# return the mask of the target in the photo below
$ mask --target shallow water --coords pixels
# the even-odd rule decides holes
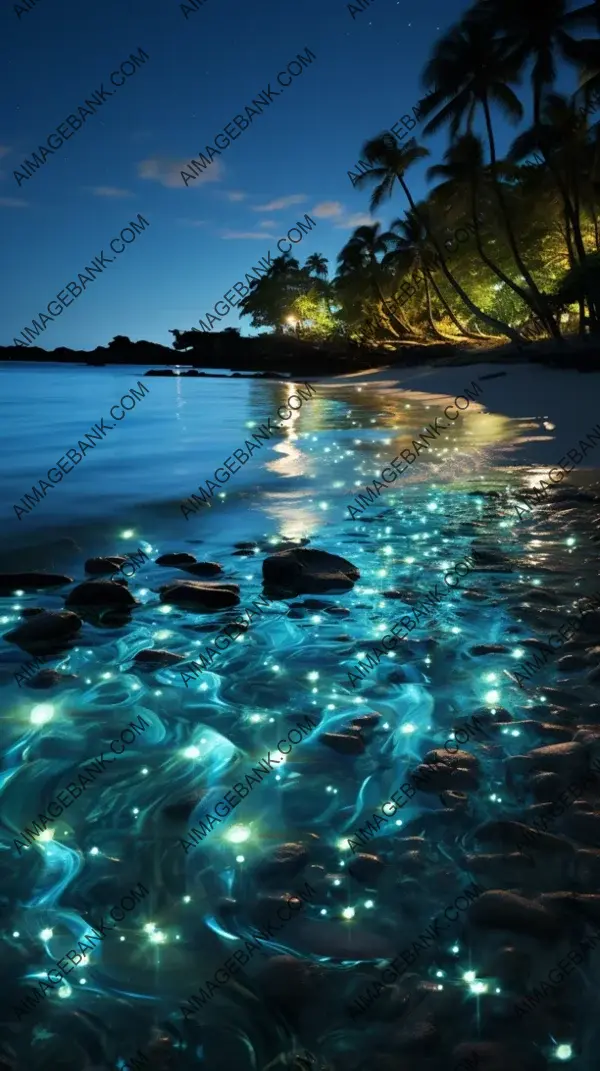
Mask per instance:
[[[551,829],[569,845],[568,865],[551,856],[537,866],[487,857],[512,849],[495,846],[496,832],[475,833],[489,819],[533,820],[527,808],[547,798],[512,758],[544,745],[571,741],[580,725],[596,725],[599,615],[589,615],[582,629],[521,689],[514,673],[583,596],[597,591],[595,472],[587,470],[519,523],[511,500],[488,493],[532,485],[545,471],[517,464],[515,442],[548,434],[548,427],[486,410],[484,392],[429,451],[354,522],[346,506],[454,397],[355,384],[316,384],[317,395],[229,481],[222,497],[186,521],[178,506],[246,439],[247,427],[274,416],[294,387],[274,382],[144,380],[151,391],[118,427],[20,523],[11,505],[141,377],[132,369],[37,370],[32,395],[27,371],[4,370],[3,425],[13,460],[1,494],[6,513],[5,568],[51,568],[82,582],[86,558],[102,553],[187,551],[223,566],[222,580],[240,584],[240,609],[196,615],[159,602],[158,586],[187,574],[146,562],[127,583],[139,604],[120,628],[86,620],[75,644],[47,662],[79,677],[47,692],[17,686],[12,675],[30,656],[15,644],[1,643],[2,720],[6,753],[3,777],[3,906],[7,944],[2,970],[8,1045],[28,1067],[114,1068],[142,1047],[160,1068],[261,1069],[305,1046],[330,1068],[343,1068],[454,1067],[460,1043],[495,1042],[517,1026],[522,1033],[521,1050],[548,1060],[559,1043],[576,1044],[581,1068],[593,1069],[597,1042],[585,999],[539,1018],[514,1019],[514,1004],[574,943],[568,926],[550,951],[531,933],[476,926],[466,913],[372,1009],[354,1022],[347,1012],[352,1000],[474,880],[487,889],[512,889],[530,898],[557,891],[595,892],[596,862],[574,851],[596,847],[569,812]],[[185,683],[177,667],[144,674],[131,664],[135,653],[152,646],[197,659],[215,632],[262,593],[262,562],[278,545],[300,540],[346,557],[360,570],[360,580],[344,594],[275,600],[199,679]],[[368,879],[349,878],[347,840],[407,779],[408,771],[476,714],[486,729],[463,747],[476,761],[456,797],[418,791],[363,849],[381,860]],[[140,880],[149,893],[69,977],[14,1028],[17,987],[31,985]],[[279,894],[303,891],[308,880],[313,897],[191,1021],[183,1020],[181,1007],[250,934],[273,918]],[[457,588],[354,688],[347,674],[456,562],[476,551],[485,556]],[[149,724],[52,825],[52,836],[19,850],[14,842],[60,791],[140,714]],[[196,847],[181,847],[187,833],[307,715],[319,724]],[[3,633],[17,626],[24,608],[62,609],[69,586],[54,591],[1,598]],[[364,750],[340,755],[318,740],[375,711],[381,717],[362,731]],[[283,843],[300,844],[294,859],[262,872],[257,865]],[[578,985],[584,994],[599,976],[593,957]],[[474,994],[462,975],[471,969],[488,989]],[[424,1020],[435,1022],[436,1039],[423,1037]],[[238,541],[255,542],[246,554],[234,553]],[[482,643],[506,649],[473,654]],[[397,1056],[410,1041],[413,1056]]]

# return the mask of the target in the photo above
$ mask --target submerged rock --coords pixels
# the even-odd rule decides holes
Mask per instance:
[[[228,608],[240,604],[239,589],[238,584],[213,584],[196,581],[176,581],[160,589],[160,598],[162,603],[174,605],[181,608],[197,612],[210,612]]]
[[[292,595],[307,594],[323,594],[329,591],[349,591],[360,576],[360,572],[353,564],[343,557],[321,550],[305,548],[294,548],[281,551],[266,558],[263,564],[263,576],[265,587],[287,592]]]
[[[24,573],[0,573],[0,595],[14,595],[17,590],[34,592],[50,588],[63,586],[73,583],[73,578],[64,575],[39,572],[28,572]]]
[[[473,924],[490,929],[503,929],[536,937],[545,938],[559,937],[563,927],[558,917],[539,903],[514,893],[501,890],[483,892],[469,907],[469,919]]]
[[[184,565],[180,566],[184,571],[194,575],[209,577],[218,575],[223,572],[222,566],[217,563],[205,561],[206,562],[196,562],[190,565]]]
[[[85,572],[91,575],[98,575],[98,576],[111,574],[120,569],[128,560],[125,556],[116,556],[99,557],[91,558],[86,561],[84,566]]]
[[[365,742],[358,734],[349,732],[347,733],[323,733],[316,739],[338,753],[345,755],[355,755],[362,754],[365,750]]]
[[[256,877],[262,884],[271,887],[286,887],[291,880],[305,868],[309,861],[309,853],[304,845],[296,843],[285,843],[272,850],[256,865],[255,870]]]
[[[155,669],[164,668],[186,660],[184,656],[164,650],[158,649],[144,649],[136,654],[133,660],[135,664],[141,668]]]
[[[42,648],[61,647],[74,636],[82,628],[82,621],[76,613],[65,611],[46,611],[28,618],[15,629],[5,635],[4,639],[8,642],[16,644],[26,650],[34,652]]]
[[[39,690],[48,689],[60,684],[79,680],[78,676],[74,674],[64,674],[52,669],[47,669],[40,671],[26,683],[30,687]]]
[[[109,580],[97,580],[95,581],[85,581],[72,590],[67,597],[65,605],[79,607],[108,607],[129,608],[138,604],[126,587]]]
[[[184,552],[172,552],[161,555],[155,560],[155,564],[160,566],[171,567],[183,566],[196,564],[197,560],[194,555]]]

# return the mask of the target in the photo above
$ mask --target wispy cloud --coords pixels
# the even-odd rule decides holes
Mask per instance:
[[[267,205],[252,206],[252,210],[257,212],[272,211],[277,211],[288,207],[294,204],[302,203],[308,199],[306,195],[292,195],[269,202]]]
[[[191,227],[200,227],[205,225],[206,221],[202,220],[191,219],[185,218],[181,218],[176,220],[176,222],[184,226]]]
[[[226,191],[225,195],[227,199],[233,202],[239,202],[245,200],[248,195],[242,191]]]
[[[8,154],[12,151],[11,147],[0,145],[0,158],[1,158]]]
[[[249,239],[259,239],[263,240],[266,238],[275,238],[275,235],[269,234],[262,232],[242,232],[226,230],[222,233],[221,237],[224,239],[240,239],[244,240]]]
[[[343,211],[343,204],[334,200],[329,202],[320,202],[311,210],[312,214],[318,218],[326,218],[340,216]]]
[[[276,221],[272,220],[264,220],[259,223],[260,228],[266,228],[275,227],[276,225]]]
[[[10,208],[22,208],[28,206],[28,202],[23,200],[14,198],[6,197],[0,197],[0,206]]]
[[[125,198],[132,197],[133,193],[127,190],[108,186],[97,186],[95,187],[88,187],[94,196],[109,198]]]
[[[339,222],[335,224],[336,229],[352,229],[367,225],[368,226],[373,226],[378,221],[368,214],[364,213],[354,213]]]
[[[145,159],[138,164],[138,173],[140,178],[156,181],[164,187],[186,189],[185,184],[180,172],[187,169],[190,160],[174,160],[163,157]],[[222,179],[223,170],[219,160],[215,160],[206,171],[196,178],[194,182],[190,183],[190,188],[204,183],[217,182]]]

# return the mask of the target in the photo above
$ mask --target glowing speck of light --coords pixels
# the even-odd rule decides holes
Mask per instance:
[[[48,828],[39,835],[39,839],[43,841],[51,841],[54,836],[54,829]]]
[[[63,984],[57,991],[57,995],[62,999],[66,999],[71,995],[72,991],[71,987],[67,984]]]
[[[555,1054],[556,1058],[563,1061],[571,1059],[573,1054],[572,1047],[570,1044],[561,1044],[556,1047]]]
[[[500,699],[500,692],[496,690],[492,690],[486,693],[485,698],[486,702],[490,704],[496,704]]]
[[[512,657],[519,659],[523,657],[524,653],[523,649],[519,648],[515,648],[512,653]]]
[[[369,899],[364,904],[365,908],[370,909],[374,907],[374,901]]]
[[[231,827],[224,835],[225,839],[235,844],[242,843],[248,840],[251,834],[249,827],[239,824]]]
[[[149,774],[149,770],[147,767],[143,767],[145,768],[142,768],[141,773],[143,775],[147,775]]]
[[[458,954],[459,952],[459,947],[458,945],[454,945],[453,947],[452,945],[451,952],[454,954]]]
[[[161,931],[157,930],[150,935],[151,942],[161,944],[165,943],[167,939],[166,935]]]
[[[154,922],[150,922],[145,924],[144,924],[143,928],[144,932],[150,934],[154,932],[156,928],[156,924]]]
[[[94,856],[98,855],[99,853],[99,851],[98,847],[92,847],[90,850],[90,854]]]
[[[240,863],[244,863],[245,861],[245,857],[242,855],[237,855],[236,858],[236,862]]]
[[[250,715],[250,720],[252,723],[256,723],[261,721],[262,717],[262,715],[258,714],[254,714]]]
[[[164,614],[168,614],[172,612],[173,607],[169,605],[164,605],[159,607],[159,612],[160,612]]]
[[[345,851],[350,849],[350,845],[348,839],[342,839],[337,842],[337,848],[341,851]]]
[[[413,564],[414,563],[416,559],[413,557],[409,557],[404,558],[404,562],[409,565]]]
[[[101,677],[103,679],[109,679],[112,677],[112,673],[109,671],[107,671],[103,673],[102,672]]]
[[[496,673],[487,673],[484,678],[485,681],[489,683],[494,683],[496,682],[498,678]]]
[[[42,941],[48,941],[52,938],[53,934],[53,930],[50,928],[44,928],[40,933],[40,937]]]
[[[313,671],[308,674],[307,679],[312,682],[317,681],[319,678],[319,674],[317,671]]]
[[[86,985],[87,983],[85,978],[83,978],[79,980],[79,984],[82,985]]]
[[[476,972],[472,970],[468,970],[463,975],[463,980],[468,983],[473,983],[476,978]]]
[[[188,903],[191,901],[191,896],[189,895],[185,895],[183,898],[183,902],[187,904]]]
[[[471,992],[478,995],[482,994],[488,991],[488,987],[487,984],[480,981],[474,983],[470,986]]]
[[[273,672],[279,672],[280,670],[280,669],[279,665],[273,665],[271,668]]]
[[[403,820],[398,819],[395,823],[397,826],[401,826],[403,824]]]
[[[35,725],[42,725],[51,720],[54,715],[54,708],[53,704],[43,703],[33,707],[30,714],[30,721]]]
[[[128,539],[133,537],[135,533],[134,530],[125,530],[125,531],[121,533],[121,537],[125,539]]]
[[[136,816],[139,814],[139,808],[135,807],[132,809],[132,813],[135,817]]]
[[[340,879],[334,879],[333,883],[335,887],[336,886],[339,886],[341,883]]]
[[[127,939],[123,936],[120,936],[119,940],[122,942],[123,942]]]
[[[347,919],[352,919],[355,914],[355,909],[351,907],[345,907],[342,912],[343,917]]]
[[[401,727],[401,732],[407,734],[411,733],[416,731],[416,726],[412,723],[407,723]]]
[[[576,541],[574,537],[569,537],[566,541],[567,546],[571,546],[575,545]]]
[[[185,749],[183,753],[184,757],[188,758],[193,759],[200,757],[201,753],[199,748],[195,745],[191,745]]]

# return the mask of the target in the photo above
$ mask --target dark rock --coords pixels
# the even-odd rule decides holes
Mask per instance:
[[[392,589],[387,591],[383,592],[383,597],[394,600],[400,600],[404,598],[403,592]]]
[[[440,1047],[440,1034],[434,1024],[428,1021],[420,1021],[395,1032],[393,1040],[394,1050],[402,1053],[413,1054],[415,1057],[432,1053]]]
[[[39,690],[49,689],[60,684],[79,680],[78,676],[74,674],[62,674],[52,669],[47,669],[40,671],[26,683],[30,687]]]
[[[119,570],[128,559],[123,556],[111,556],[109,557],[97,557],[88,559],[85,563],[84,569],[87,574],[100,576],[111,574]]]
[[[39,572],[29,572],[27,573],[0,573],[0,595],[14,595],[17,590],[33,592],[67,585],[73,583],[73,578],[64,575]]]
[[[46,612],[44,608],[32,607],[26,607],[21,610],[21,616],[24,618],[35,616],[35,615]]]
[[[531,750],[527,755],[533,769],[540,769],[560,773],[581,773],[588,767],[586,748],[579,742],[553,744]]]
[[[501,644],[480,644],[470,648],[469,652],[471,655],[476,657],[499,653],[508,653],[509,648]]]
[[[206,576],[206,577],[219,575],[223,572],[223,568],[218,563],[212,562],[197,562],[193,564],[179,567],[184,571],[193,575]]]
[[[50,649],[56,647],[61,647],[77,633],[82,627],[82,622],[76,613],[64,611],[59,612],[51,611],[46,612],[27,619],[15,629],[5,635],[4,639],[8,642],[16,644],[27,651],[34,652],[42,648]]]
[[[271,887],[283,888],[298,874],[302,871],[309,861],[309,853],[303,845],[295,843],[287,843],[278,846],[257,864],[255,871],[256,876],[262,883]]]
[[[323,733],[316,739],[338,753],[345,755],[355,755],[362,754],[365,750],[365,742],[360,736],[354,733]]]
[[[501,890],[483,892],[469,907],[469,918],[471,923],[489,929],[501,929],[542,938],[554,938],[560,935],[562,927],[557,916],[537,902],[525,898],[514,893]]]
[[[350,616],[350,610],[344,607],[332,606],[334,607],[328,607],[324,612],[331,616],[344,617]]]
[[[474,830],[474,836],[477,842],[498,845],[507,848],[519,846],[528,850],[530,848],[551,853],[560,852],[571,856],[573,852],[573,847],[570,842],[562,838],[541,830],[533,829],[524,823],[502,819],[488,821],[482,824]]]
[[[171,567],[191,565],[196,564],[197,560],[194,555],[183,552],[174,552],[161,555],[155,560],[155,564],[162,566]]]
[[[439,763],[430,765],[419,765],[414,772],[415,786],[421,792],[433,794],[437,794],[445,790],[465,791],[479,787],[479,778],[477,772],[473,769],[469,770],[463,767],[453,769],[444,763]]]
[[[265,587],[287,592],[293,595],[325,593],[329,591],[349,591],[360,576],[359,570],[351,563],[342,557],[322,550],[302,548],[295,548],[279,552],[266,558],[263,563],[263,578]]]
[[[600,611],[589,611],[582,616],[579,626],[579,630],[587,635],[596,637],[600,635]]]
[[[146,649],[137,653],[134,657],[133,661],[141,668],[158,669],[170,666],[186,660],[184,656],[164,650],[158,649]]]
[[[160,589],[160,599],[162,603],[172,605],[195,612],[211,612],[225,609],[240,604],[239,586],[235,584],[212,584],[199,581],[175,581]]]
[[[358,881],[362,883],[374,883],[381,875],[386,868],[386,864],[376,854],[358,853],[346,869],[349,874]]]
[[[109,580],[96,580],[94,581],[85,581],[77,586],[68,594],[65,604],[67,606],[96,608],[100,607],[129,608],[137,605],[136,600],[125,587]]]

